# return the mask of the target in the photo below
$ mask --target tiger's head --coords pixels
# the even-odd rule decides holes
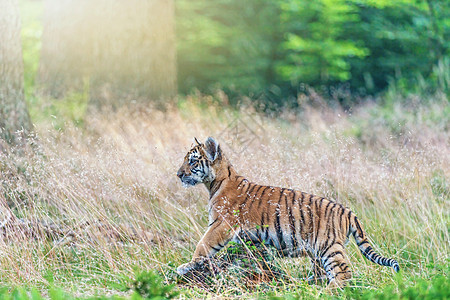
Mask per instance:
[[[193,186],[199,183],[203,183],[207,184],[215,180],[217,168],[220,167],[220,163],[222,160],[222,152],[220,147],[216,140],[211,137],[209,137],[204,144],[201,143],[195,138],[196,145],[189,151],[185,157],[182,165],[176,174],[181,180],[184,186]]]

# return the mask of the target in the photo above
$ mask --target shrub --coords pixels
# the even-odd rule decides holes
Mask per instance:
[[[166,285],[161,277],[152,271],[147,272],[136,273],[136,279],[134,280],[132,289],[140,296],[145,299],[170,299],[174,298],[179,295],[179,292],[173,290],[175,284]]]

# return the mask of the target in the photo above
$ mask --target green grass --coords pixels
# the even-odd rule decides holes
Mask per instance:
[[[124,290],[132,290],[131,296],[111,296],[75,297],[59,289],[51,288],[45,297],[36,289],[15,288],[11,289],[4,288],[0,289],[0,300],[38,300],[48,298],[53,300],[72,299],[136,299],[171,299],[180,295],[180,291],[173,291],[175,284],[165,284],[161,277],[152,272],[143,272],[137,274],[135,280],[131,282],[130,286],[125,286]],[[315,294],[314,297],[319,296],[326,299],[337,299],[343,297],[347,299],[377,299],[381,300],[396,299],[423,299],[427,300],[440,299],[448,299],[450,296],[450,286],[448,278],[448,268],[446,275],[440,274],[435,275],[428,279],[418,278],[413,286],[404,282],[402,276],[397,276],[396,283],[377,290],[360,287],[345,288],[341,296],[331,294],[325,295]],[[280,294],[273,290],[277,287],[276,283],[272,285],[268,284],[268,290],[255,291],[254,296],[259,299],[305,299],[305,291],[312,297],[311,288],[307,286],[300,286],[292,291],[284,291]]]
[[[347,288],[344,292],[345,298],[356,299],[410,299],[446,299],[450,298],[450,283],[448,276],[449,268],[447,265],[445,271],[430,276],[430,278],[424,278],[418,277],[413,285],[406,281],[400,276],[398,276],[396,284],[390,285],[378,290],[371,290],[354,288],[354,289]]]
[[[117,285],[119,289],[126,291],[130,291],[129,296],[119,296],[115,295],[111,296],[104,296],[102,295],[86,297],[77,297],[69,294],[58,288],[50,287],[45,295],[34,288],[29,289],[21,287],[11,288],[0,288],[0,300],[39,300],[48,298],[52,300],[88,299],[123,300],[127,299],[136,300],[153,299],[151,300],[170,299],[177,297],[180,293],[174,290],[175,284],[166,284],[158,274],[151,272],[140,272],[136,273],[135,279],[126,281],[122,286]]]

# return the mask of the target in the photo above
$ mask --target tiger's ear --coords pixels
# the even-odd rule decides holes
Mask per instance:
[[[208,160],[209,160],[212,162],[213,162],[218,158],[221,156],[221,151],[220,147],[218,143],[214,138],[210,137],[209,136],[205,143],[205,147]]]

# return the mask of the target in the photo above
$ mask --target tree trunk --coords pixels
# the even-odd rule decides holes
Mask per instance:
[[[50,89],[53,94],[59,95],[72,88],[79,89],[89,87],[92,104],[99,106],[104,104],[121,105],[132,100],[145,101],[171,97],[176,94],[176,58],[174,26],[174,0],[47,0],[39,81]]]
[[[0,0],[0,99],[0,151],[2,147],[2,140],[10,144],[15,144],[20,142],[31,128],[31,123],[24,97],[23,63],[21,41],[21,31],[20,19],[17,0]]]
[[[55,98],[63,97],[69,91],[82,89],[83,77],[88,74],[88,69],[93,60],[90,57],[93,50],[89,47],[91,38],[90,29],[86,21],[89,10],[89,1],[85,0],[46,0],[44,9],[42,42],[40,62],[37,79],[38,86],[42,88],[43,92]]]

